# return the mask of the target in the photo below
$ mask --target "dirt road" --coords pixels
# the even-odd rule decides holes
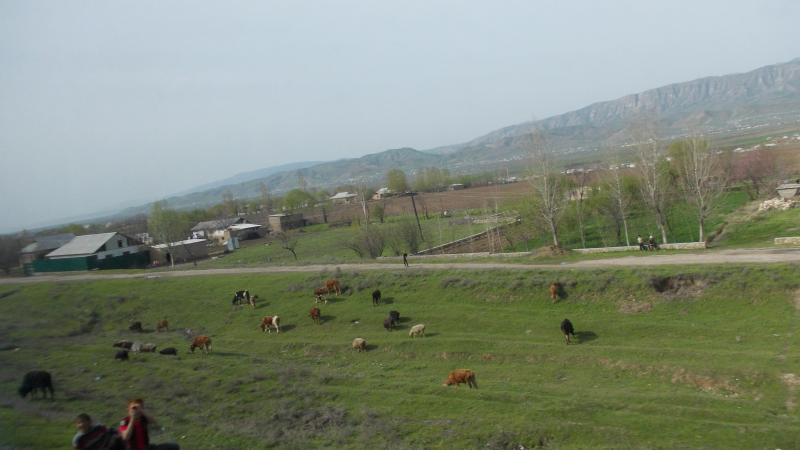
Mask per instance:
[[[539,264],[479,262],[427,263],[412,263],[410,269],[439,270],[480,270],[493,269],[516,270],[555,270],[612,267],[630,267],[674,265],[723,264],[800,263],[800,249],[741,249],[664,255],[630,256],[556,264]],[[86,273],[43,275],[20,278],[0,278],[0,284],[22,284],[61,281],[83,281],[92,280],[181,277],[221,275],[304,272],[309,273],[334,270],[338,267],[343,271],[385,270],[408,270],[398,263],[367,263],[357,264],[286,266],[268,266],[241,268],[207,269],[141,272],[137,273]]]

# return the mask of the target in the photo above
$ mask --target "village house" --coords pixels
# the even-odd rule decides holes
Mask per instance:
[[[24,267],[26,264],[30,264],[35,260],[45,259],[44,258],[46,254],[64,245],[76,237],[71,233],[67,233],[63,234],[37,237],[36,241],[22,248],[20,252],[20,262]]]
[[[259,239],[265,235],[262,225],[249,223],[242,223],[240,224],[235,224],[228,227],[224,234],[224,242],[228,241],[232,238],[239,240]]]
[[[377,190],[372,197],[372,200],[379,200],[387,198],[395,195],[396,194],[387,187],[384,187]]]
[[[168,265],[172,263],[192,262],[208,257],[208,245],[209,241],[205,239],[188,239],[168,244],[163,244],[153,245],[150,250],[150,260],[153,265]]]
[[[221,241],[225,240],[225,232],[230,225],[238,224],[249,223],[244,217],[232,217],[230,218],[225,218],[200,222],[191,228],[192,238],[203,238],[211,240]]]
[[[64,245],[46,255],[45,259],[33,261],[33,268],[35,272],[70,271],[79,270],[131,268],[147,266],[149,259],[149,252],[143,247],[139,241],[117,232],[106,233],[77,236]]]
[[[357,194],[346,192],[339,192],[329,198],[334,205],[345,205],[350,204],[356,202]]]

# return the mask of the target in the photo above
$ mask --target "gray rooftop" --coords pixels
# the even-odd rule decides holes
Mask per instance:
[[[233,218],[228,218],[212,220],[200,222],[193,227],[192,227],[191,231],[199,231],[211,229],[224,229],[234,224],[239,223],[246,222],[245,218],[239,217],[231,217]]]
[[[75,238],[75,235],[71,233],[37,237],[36,241],[24,247],[21,251],[21,253],[33,253],[41,251],[57,249]]]
[[[46,255],[47,257],[70,256],[86,255],[95,253],[101,247],[119,233],[113,232],[108,233],[95,234],[79,236],[74,238],[69,242],[56,250]]]

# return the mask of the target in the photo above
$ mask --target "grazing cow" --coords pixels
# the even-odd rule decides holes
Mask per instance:
[[[383,324],[384,328],[388,331],[390,331],[393,329],[394,325],[394,324],[393,320],[389,317],[384,319]]]
[[[472,370],[466,369],[457,369],[450,372],[443,386],[447,386],[454,385],[457,387],[461,384],[467,384],[469,388],[478,388],[476,380],[475,374]]]
[[[549,289],[550,296],[552,301],[554,302],[559,298],[563,288],[561,284],[558,282],[554,282],[550,284]]]
[[[361,338],[355,338],[352,343],[352,348],[358,351],[359,352],[368,350],[367,349],[367,343],[365,339]]]
[[[194,337],[190,346],[190,352],[193,353],[195,348],[202,348],[207,354],[211,349],[211,339],[207,336],[202,335]]]
[[[260,326],[263,332],[267,332],[271,333],[273,327],[279,334],[280,330],[280,321],[279,316],[266,316],[262,318]]]
[[[389,312],[389,317],[392,321],[392,325],[394,326],[399,324],[400,318],[400,314],[397,310],[393,310]]]
[[[321,314],[320,309],[316,307],[312,307],[310,310],[309,315],[315,323],[319,325],[320,323],[320,316]]]
[[[134,322],[129,326],[129,330],[131,331],[138,332],[143,332],[143,330],[141,322],[137,321],[138,322]]]
[[[126,340],[116,341],[112,346],[115,347],[130,350],[133,344],[133,342]]]
[[[327,297],[328,292],[327,288],[322,287],[320,288],[315,288],[314,291],[315,303],[321,303],[324,301],[325,304],[327,304]]]
[[[130,350],[134,352],[155,352],[157,345],[150,343],[146,343],[134,342],[131,347]]]
[[[164,331],[168,331],[169,329],[169,325],[168,320],[164,319],[158,321],[156,327],[156,331],[159,332]]]
[[[242,290],[240,291],[236,291],[233,298],[232,303],[233,306],[240,306],[246,304],[248,304],[254,308],[255,308],[255,297],[251,297],[249,290]]]
[[[328,279],[325,283],[325,287],[329,293],[334,293],[338,296],[342,295],[341,294],[341,287],[340,282],[336,279]]]
[[[412,327],[409,332],[409,336],[413,338],[416,337],[420,336],[424,337],[425,333],[425,325],[423,324],[417,324]]]
[[[167,347],[169,348],[165,348],[159,351],[160,354],[165,355],[173,355],[173,356],[177,355],[177,349],[172,347]]]
[[[19,395],[24,398],[30,393],[32,399],[36,390],[40,390],[46,399],[48,390],[52,399],[54,395],[54,391],[52,383],[52,379],[50,373],[45,371],[30,371],[24,375],[22,384],[18,390]]]
[[[571,343],[570,336],[574,337],[574,329],[573,324],[569,320],[565,318],[560,324],[560,328],[565,337],[566,343],[569,344]]]
[[[381,299],[381,292],[380,290],[376,290],[372,292],[372,302],[373,306],[374,306],[378,305]]]
[[[125,361],[129,360],[129,352],[126,350],[120,350],[116,352],[115,356],[115,360]]]

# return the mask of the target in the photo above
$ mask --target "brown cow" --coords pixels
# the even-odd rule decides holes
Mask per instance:
[[[467,384],[471,388],[478,388],[474,372],[468,369],[458,369],[451,372],[443,385],[444,386],[456,385],[457,388],[459,384]]]
[[[325,287],[329,293],[334,293],[338,296],[342,295],[341,294],[341,289],[340,282],[336,279],[330,279],[325,281]]]
[[[552,301],[555,303],[556,301],[560,296],[563,288],[560,282],[554,282],[550,284],[549,289],[550,296]]]
[[[314,291],[315,303],[320,303],[324,301],[325,304],[327,304],[327,297],[326,297],[329,292],[327,288],[321,287],[319,288],[315,288]]]
[[[158,321],[156,327],[156,331],[159,332],[164,331],[168,331],[169,329],[169,325],[168,320],[164,319]]]
[[[198,336],[194,337],[190,346],[190,352],[193,353],[195,348],[200,348],[204,350],[206,354],[211,350],[211,341],[210,337],[203,335]]]
[[[310,310],[309,315],[315,323],[319,325],[320,323],[320,316],[321,314],[320,309],[316,307],[312,307]]]
[[[267,332],[271,333],[273,327],[279,334],[280,330],[280,321],[279,316],[266,316],[262,318],[260,326],[263,332]]]

